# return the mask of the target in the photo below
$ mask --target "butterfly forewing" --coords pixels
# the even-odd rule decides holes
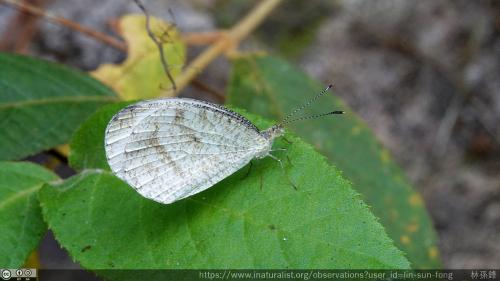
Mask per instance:
[[[249,162],[267,141],[250,122],[238,114],[213,104],[189,99],[173,98],[141,102],[127,107],[113,117],[106,130],[105,144],[107,159],[113,172],[132,186],[141,194],[146,197],[162,203],[170,203],[202,191],[238,170]]]

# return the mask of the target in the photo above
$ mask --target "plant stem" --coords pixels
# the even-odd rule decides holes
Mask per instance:
[[[191,62],[177,80],[177,92],[181,91],[185,87],[204,69],[223,52],[237,45],[257,27],[282,0],[262,0],[252,11],[229,31],[216,34],[212,38],[221,37],[217,40],[201,54]],[[54,15],[41,9],[26,3],[15,0],[0,0],[0,2],[10,5],[24,12],[34,15],[43,17],[49,21],[58,24],[87,35],[110,46],[125,52],[127,51],[126,43],[110,36],[92,29],[88,28],[68,19]],[[66,156],[68,155],[68,145],[56,147],[56,150]],[[168,91],[161,94],[164,96],[173,96]]]
[[[222,32],[213,37],[220,36],[220,39],[217,40],[187,66],[182,74],[176,79],[177,93],[184,88],[204,69],[215,59],[222,53],[232,47],[236,46],[262,22],[265,18],[282,0],[262,0],[247,16],[238,23],[228,32]],[[127,51],[126,43],[122,41],[100,32],[83,26],[75,22],[65,18],[57,16],[29,4],[16,0],[0,0],[0,2],[10,5],[24,12],[38,16],[42,16],[53,23],[60,24],[69,28],[87,35],[110,46],[125,52]],[[160,94],[163,96],[172,96],[173,88]],[[187,36],[192,40],[192,37]]]
[[[62,25],[87,35],[100,41],[108,45],[126,52],[127,48],[126,44],[122,41],[105,34],[89,28],[83,26],[71,20],[54,15],[35,6],[27,4],[27,3],[15,0],[0,0],[0,1],[4,3],[12,6],[24,12],[34,15],[41,16],[54,23]]]
[[[188,85],[192,79],[193,79],[215,59],[223,52],[229,48],[238,45],[240,41],[250,34],[282,0],[263,0],[243,19],[230,30],[227,35],[217,41],[197,57],[186,67],[184,72],[176,79],[178,91],[180,91]],[[171,90],[162,93],[161,96],[172,96]]]
[[[134,0],[137,6],[141,9],[144,14],[146,18],[146,28],[148,36],[149,36],[155,45],[156,45],[159,52],[161,61],[164,71],[172,85],[173,90],[176,91],[176,84],[174,79],[169,69],[168,64],[165,57],[163,47],[163,42],[160,41],[156,36],[151,29],[150,22],[150,15],[143,4],[142,4],[140,0]],[[168,30],[167,33],[168,35]]]

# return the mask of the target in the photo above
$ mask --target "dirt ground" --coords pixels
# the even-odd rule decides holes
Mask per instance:
[[[500,118],[500,3],[492,1],[345,1],[342,10],[321,25],[315,41],[300,59],[301,65],[313,76],[325,81],[333,78],[339,95],[359,113],[403,167],[417,190],[422,193],[439,235],[439,242],[444,266],[448,268],[498,267],[500,263],[500,158],[499,152]]]
[[[500,1],[452,1],[438,0],[406,1],[388,0],[366,1],[361,0],[327,1],[305,1],[291,1],[271,17],[264,28],[246,42],[243,47],[251,50],[264,49],[287,57],[313,76],[326,84],[333,82],[337,93],[364,119],[406,172],[414,186],[423,195],[439,236],[439,244],[444,268],[498,268],[500,264],[500,21]],[[117,62],[125,57],[121,52],[60,26],[40,20],[31,42],[26,49],[27,53],[65,63],[84,70],[93,70],[102,62]],[[157,16],[170,20],[168,8],[174,12],[176,25],[185,32],[214,30],[237,20],[253,2],[240,0],[241,5],[234,5],[229,1],[214,0],[162,1],[151,0],[146,2],[148,7]],[[98,30],[112,33],[109,21],[124,13],[139,11],[131,1],[66,0],[42,1],[51,12]],[[199,79],[223,93],[227,81],[229,64],[220,58]],[[6,39],[16,35],[7,27],[14,21],[15,11],[0,5],[0,33],[4,48],[10,48]],[[48,236],[43,247],[58,248]],[[196,90],[190,88],[186,95],[200,97]],[[191,57],[197,52],[190,50]]]

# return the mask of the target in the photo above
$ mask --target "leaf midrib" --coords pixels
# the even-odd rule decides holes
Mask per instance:
[[[35,192],[39,189],[40,189],[44,182],[42,182],[30,188],[17,192],[13,195],[4,199],[5,200],[0,201],[0,211],[4,210],[6,207],[15,202],[19,200],[29,196]]]
[[[109,101],[117,101],[119,97],[111,96],[65,96],[63,97],[53,97],[40,99],[20,101],[4,103],[0,103],[0,110],[24,107],[40,105],[48,104],[67,103],[76,103],[83,102],[102,101],[104,102]]]

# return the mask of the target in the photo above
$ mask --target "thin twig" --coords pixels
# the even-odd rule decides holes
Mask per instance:
[[[149,37],[150,37],[157,47],[159,51],[162,65],[165,72],[172,85],[173,90],[175,93],[177,89],[176,84],[172,75],[169,70],[169,69],[164,53],[163,46],[163,42],[160,42],[153,32],[152,31],[150,25],[150,16],[148,12],[141,2],[138,0],[133,0],[136,4],[142,11],[146,17],[146,29]]]
[[[186,67],[184,72],[178,77],[177,82],[178,91],[180,91],[184,88],[204,69],[216,58],[223,52],[229,48],[238,45],[240,41],[255,29],[267,16],[282,0],[263,0],[243,19],[228,32],[226,37],[225,36],[209,47],[197,57]],[[161,96],[171,96],[172,92],[163,92]]]
[[[13,51],[17,53],[26,53],[27,50],[30,44],[37,32],[38,28],[38,20],[41,16],[34,16],[30,14],[24,13],[18,9],[16,16],[11,20],[7,26],[0,42],[0,49],[5,50]],[[33,0],[31,4],[37,7],[41,7],[45,5],[46,0]]]
[[[49,21],[65,26],[71,29],[79,32],[89,36],[117,49],[121,50],[125,52],[127,48],[126,44],[122,41],[105,34],[89,28],[83,26],[71,20],[54,15],[44,10],[28,4],[24,2],[13,0],[0,0],[0,2],[10,5],[24,12],[34,15],[38,16],[42,16]]]
[[[476,97],[472,97],[471,104],[473,108],[475,108],[474,114],[478,121],[483,127],[485,130],[491,137],[498,146],[500,143],[500,139],[497,132],[496,128],[490,126],[489,122],[486,121],[483,115],[478,113],[488,113],[493,112],[482,102]]]
[[[206,45],[211,44],[219,40],[225,36],[227,36],[227,31],[221,31],[217,30],[219,31],[203,32],[192,32],[190,33],[182,34],[182,40],[188,45]]]
[[[450,80],[455,88],[455,91],[453,101],[446,111],[438,128],[436,136],[435,154],[441,153],[438,157],[445,154],[449,142],[452,136],[453,130],[460,116],[460,113],[465,104],[473,94],[473,91],[469,88],[465,82],[465,66],[469,64],[476,55],[478,48],[478,43],[473,35],[467,42],[466,47],[462,53],[461,60],[462,62],[458,65],[459,75],[450,75]]]
[[[455,93],[453,100],[447,109],[438,127],[435,138],[435,144],[433,148],[433,153],[439,157],[441,157],[446,153],[448,145],[452,132],[452,131],[456,124],[464,103],[463,95],[459,93]]]
[[[115,48],[126,53],[127,49],[126,44],[97,31],[87,32],[86,34],[85,30],[91,30],[67,19],[53,15],[41,9],[27,3],[22,3],[10,0],[0,0],[0,3],[3,2],[12,6],[20,11],[33,16],[40,16],[56,24],[60,24],[77,32],[82,32],[91,38]],[[215,31],[215,32],[184,34],[186,43],[196,45],[213,43],[227,32],[223,31]],[[211,93],[219,99],[224,100],[224,96],[209,87],[200,81],[197,81],[193,86]],[[115,40],[118,44],[110,44],[111,40]],[[112,39],[109,39],[102,40],[102,38],[107,38],[107,37]]]
[[[177,92],[184,88],[212,61],[223,52],[229,48],[238,45],[240,41],[248,35],[256,26],[262,22],[265,18],[282,0],[262,0],[260,4],[255,8],[242,20],[228,32],[223,32],[216,35],[219,39],[211,46],[196,58],[190,64],[186,69],[179,77],[176,84]],[[33,6],[26,3],[15,0],[0,0],[0,2],[10,5],[24,12],[38,16],[42,16],[49,21],[65,26],[73,30],[84,34],[117,49],[126,52],[127,48],[126,43],[105,34],[83,26],[66,18],[60,17]],[[171,93],[165,92],[161,95],[166,96],[171,95]]]
[[[54,15],[28,3],[14,0],[0,0],[0,3],[3,2],[27,14],[35,16],[41,16],[50,21],[56,24],[60,24],[75,31],[83,33],[89,37],[122,51],[127,52],[127,47],[125,42],[118,40],[103,33],[84,27],[77,23],[62,17]],[[206,32],[191,32],[182,34],[182,40],[188,45],[207,45],[213,43],[218,40],[227,35],[227,31],[210,31]],[[172,13],[170,17],[174,17]],[[109,43],[113,41],[116,43]]]

